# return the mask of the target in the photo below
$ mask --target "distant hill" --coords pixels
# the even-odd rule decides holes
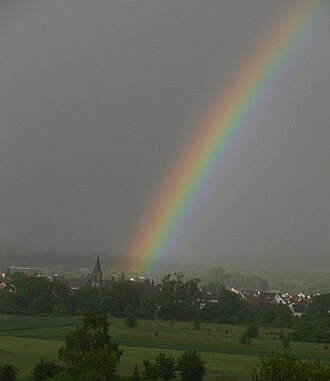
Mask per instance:
[[[202,273],[211,267],[218,266],[235,269],[251,271],[250,270],[270,268],[272,269],[299,270],[322,270],[330,268],[330,254],[328,255],[314,255],[306,256],[292,255],[288,256],[282,255],[275,256],[259,255],[219,255],[216,260],[205,261],[202,263],[186,262],[182,258],[178,263],[170,262],[160,262],[156,261],[149,264],[149,271],[155,274],[165,274],[170,272],[183,271],[193,274],[198,274]],[[103,252],[78,250],[71,250],[51,248],[46,249],[30,247],[7,241],[0,241],[0,264],[4,267],[15,266],[38,267],[66,266],[75,269],[83,267],[93,268],[97,255],[99,254],[102,262],[102,267],[115,267],[125,271],[127,268],[127,262],[118,256],[107,252]]]
[[[282,269],[303,270],[305,269],[322,270],[326,268],[330,268],[330,252],[329,255],[320,255],[316,254],[304,255],[279,255],[275,256],[263,255],[237,255],[229,257],[223,256],[219,262],[219,265],[230,267],[251,269],[256,268],[264,268],[268,267]]]
[[[98,253],[89,251],[54,250],[31,249],[13,248],[5,247],[7,248],[0,248],[0,262],[4,267],[15,266],[38,267],[42,268],[55,266],[59,266],[59,265],[76,269],[83,267],[93,267],[94,265],[95,259]],[[106,253],[99,253],[102,259],[103,266],[114,266],[118,264],[118,259]]]

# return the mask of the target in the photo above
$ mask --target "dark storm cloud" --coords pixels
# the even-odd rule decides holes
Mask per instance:
[[[253,50],[267,28],[287,8],[298,1],[142,1],[33,0],[27,1],[11,0],[0,3],[0,232],[0,238],[43,246],[103,249],[115,254],[120,253],[159,182],[170,164],[175,161],[187,137],[191,135],[214,97]],[[329,219],[329,161],[329,28],[326,17],[322,16],[284,71],[267,102],[255,117],[253,126],[234,139],[233,148],[228,150],[226,164],[191,222],[184,230],[183,236],[169,256],[198,258],[201,252],[214,261],[219,254],[264,253],[268,255],[317,252],[328,253],[330,244]]]

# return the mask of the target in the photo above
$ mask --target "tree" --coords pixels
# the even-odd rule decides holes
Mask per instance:
[[[189,351],[184,353],[178,358],[177,363],[177,369],[181,376],[182,381],[200,381],[203,379],[205,372],[205,364],[199,354],[195,351]]]
[[[85,286],[75,291],[74,295],[75,307],[78,313],[83,315],[89,312],[90,311],[99,311],[100,309],[100,289],[96,287]]]
[[[174,380],[176,376],[175,367],[175,361],[173,357],[172,356],[166,357],[164,353],[160,353],[155,359],[155,364],[159,375],[163,380],[168,381]]]
[[[292,313],[287,306],[283,305],[275,304],[277,305],[270,305],[267,309],[263,309],[256,312],[256,319],[260,325],[272,325],[276,327],[292,327],[293,317]]]
[[[195,330],[199,330],[200,328],[200,320],[198,319],[194,319],[193,322],[193,329]]]
[[[293,381],[295,376],[296,361],[293,357],[286,355],[277,355],[279,354],[268,357],[260,358],[258,362],[249,367],[249,373],[252,380],[257,381],[267,381],[278,380]]]
[[[310,314],[314,316],[317,315],[325,317],[329,320],[329,315],[328,311],[330,311],[330,293],[319,295],[318,295],[313,298],[313,302],[311,306],[307,309],[307,314]]]
[[[239,340],[241,344],[245,344],[249,345],[251,341],[251,337],[248,337],[246,333],[247,332],[244,332],[240,335]]]
[[[61,347],[59,351],[59,358],[69,366],[68,370],[73,379],[81,381],[86,379],[106,381],[113,380],[122,352],[118,347],[118,344],[111,342],[111,337],[109,333],[109,323],[106,316],[89,312],[83,319],[83,326],[76,328],[76,330],[69,332],[65,339],[65,347]]]
[[[16,368],[12,365],[4,364],[6,365],[0,366],[0,381],[15,381],[17,380],[16,375],[17,375]]]
[[[144,296],[140,298],[140,305],[137,311],[137,315],[139,318],[146,319],[154,319],[155,317],[156,306],[155,299],[151,297],[145,296]]]
[[[259,329],[258,329],[257,325],[253,324],[252,324],[248,326],[245,331],[247,337],[253,338],[257,338],[258,336]]]
[[[96,349],[103,349],[114,352],[119,358],[121,354],[117,344],[111,342],[111,337],[109,333],[109,327],[110,325],[106,316],[97,314],[89,311],[83,318],[83,327],[77,327],[76,330],[69,332],[65,339],[66,348],[62,348],[60,352],[71,352],[82,353]]]
[[[137,365],[136,363],[133,371],[133,379],[137,381],[138,380],[140,380],[140,371],[139,373]]]
[[[153,362],[149,360],[143,360],[144,367],[144,371],[142,372],[143,380],[150,381],[154,381],[160,379],[166,381],[170,381],[174,380],[176,376],[176,372],[175,370],[176,366],[174,358],[172,356],[166,357],[164,353],[160,353]],[[138,373],[136,369],[135,374],[136,374],[135,379],[138,379]]]
[[[191,320],[198,314],[199,308],[200,291],[198,285],[200,280],[195,278],[185,281],[183,272],[175,273],[173,277],[169,274],[163,278],[158,297],[158,303],[160,307],[158,314],[161,318],[169,320],[169,319],[184,320]]]
[[[101,289],[102,301],[102,313],[108,313],[114,316],[123,318],[129,312],[138,310],[140,302],[140,298],[139,291],[137,285],[133,282],[123,280],[114,283],[112,287],[108,289]]]
[[[80,359],[78,363],[73,372],[77,381],[111,381],[115,379],[116,370],[118,363],[116,357],[112,353],[107,350],[103,349],[95,349],[85,353]]]
[[[200,312],[200,316],[202,321],[225,324],[231,324],[244,323],[249,321],[249,312],[247,307],[244,302],[240,299],[238,295],[232,292],[222,288],[218,296],[220,302],[216,304],[207,304]]]
[[[134,313],[132,312],[128,312],[125,317],[125,325],[126,323],[127,327],[131,327],[131,328],[136,326],[137,324],[136,317]]]
[[[71,295],[71,289],[65,284],[57,280],[52,280],[42,277],[28,277],[24,274],[18,273],[13,275],[11,282],[7,286],[1,293],[1,312],[13,314],[26,314],[55,313],[67,312]]]
[[[43,361],[43,359],[41,359],[39,363],[36,364],[32,373],[33,377],[35,381],[42,381],[46,380],[51,377],[53,377],[59,373],[61,372],[62,368],[57,364],[52,361]]]
[[[143,360],[144,370],[142,373],[143,379],[147,381],[153,381],[157,380],[158,376],[159,376],[158,371],[155,364],[149,360]]]
[[[330,334],[324,322],[318,320],[312,321],[305,317],[301,317],[296,323],[294,327],[294,331],[292,337],[294,340],[301,341],[311,342],[326,343],[330,342]]]
[[[290,346],[290,336],[288,335],[283,335],[282,340],[282,346],[285,348],[289,348]]]

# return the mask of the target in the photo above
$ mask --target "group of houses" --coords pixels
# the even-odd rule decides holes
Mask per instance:
[[[301,293],[294,295],[287,292],[283,293],[279,291],[275,292],[268,292],[257,290],[246,290],[231,288],[230,291],[238,295],[249,307],[257,309],[266,309],[275,304],[285,305],[292,311],[293,316],[302,316],[306,311],[307,306],[311,304],[313,295]],[[100,259],[98,255],[93,271],[83,279],[68,279],[58,276],[48,278],[52,279],[58,279],[66,283],[72,290],[76,290],[86,286],[97,287],[111,287],[116,282],[115,275],[112,275],[111,279],[103,279],[103,274],[100,263]],[[128,281],[135,282],[143,295],[147,295],[154,298],[158,293],[160,285],[154,283],[153,279],[151,282],[142,277],[136,278],[130,278]],[[5,288],[7,284],[12,280],[11,275],[16,272],[21,272],[29,276],[40,276],[28,268],[18,267],[10,267],[6,273],[0,274],[0,290]],[[202,297],[200,300],[200,307],[202,308],[209,304],[215,304],[219,303],[218,298],[209,290],[206,291],[201,289],[202,293]]]
[[[267,309],[271,305],[278,304],[287,306],[291,311],[293,315],[299,317],[303,315],[306,311],[308,305],[312,304],[312,299],[315,294],[310,294],[298,293],[297,295],[293,295],[289,292],[281,293],[280,291],[272,292],[266,292],[258,290],[249,291],[247,290],[240,290],[233,288],[230,290],[235,293],[242,299],[246,302],[249,307],[257,309]]]

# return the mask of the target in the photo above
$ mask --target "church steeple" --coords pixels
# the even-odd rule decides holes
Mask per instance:
[[[92,285],[98,287],[100,287],[102,283],[102,271],[101,269],[99,256],[98,254],[94,269],[92,273]]]

